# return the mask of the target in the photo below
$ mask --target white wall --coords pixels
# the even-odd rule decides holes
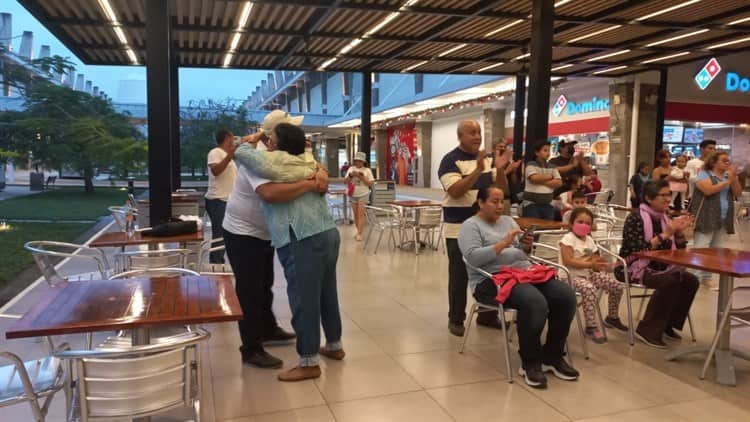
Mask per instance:
[[[432,143],[430,188],[442,189],[437,173],[443,157],[447,153],[458,146],[458,142],[456,134],[456,129],[459,122],[468,119],[474,119],[478,121],[482,129],[482,133],[484,133],[483,120],[481,112],[461,115],[432,121]]]

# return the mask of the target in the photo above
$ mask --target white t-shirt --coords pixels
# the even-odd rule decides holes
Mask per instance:
[[[690,181],[694,183],[695,179],[700,171],[703,169],[704,163],[700,158],[695,158],[688,161],[685,169],[689,172],[690,176]]]
[[[249,171],[245,167],[240,167],[237,173],[237,177],[235,183],[228,200],[222,227],[233,234],[240,235],[250,236],[265,240],[270,240],[270,234],[261,207],[261,199],[255,191],[258,187],[271,181],[262,178]]]
[[[216,177],[209,168],[208,188],[204,198],[211,199],[218,199],[226,201],[229,196],[237,176],[237,168],[234,161],[230,161],[227,166],[221,174]],[[217,146],[208,153],[207,163],[209,167],[213,164],[218,164],[227,156],[227,152]]]
[[[574,258],[581,259],[594,254],[597,250],[597,246],[594,240],[590,235],[582,240],[572,232],[569,232],[560,239],[560,245],[564,245],[572,247],[574,252]],[[568,267],[572,278],[583,277],[587,277],[588,275],[589,269],[585,269]],[[559,261],[562,265],[562,256]]]
[[[354,191],[352,197],[359,197],[367,195],[370,193],[370,189],[363,181],[356,177],[352,177],[351,182],[355,185]],[[370,168],[366,167],[358,168],[352,165],[347,171],[345,177],[349,178],[348,177],[354,173],[360,172],[364,174],[366,180],[373,181],[374,177]]]

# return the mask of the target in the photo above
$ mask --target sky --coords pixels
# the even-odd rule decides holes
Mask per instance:
[[[144,66],[101,66],[85,65],[22,6],[14,0],[1,0],[0,5],[0,12],[12,14],[13,37],[17,37],[12,42],[14,51],[18,51],[20,44],[20,36],[25,30],[34,32],[33,55],[37,55],[42,45],[51,45],[51,54],[69,58],[75,65],[77,74],[83,73],[86,79],[92,81],[94,86],[99,86],[115,102],[132,99],[141,99],[145,103],[146,71]],[[181,68],[179,73],[180,91],[180,105],[187,105],[191,100],[198,101],[206,99],[221,100],[231,99],[240,100],[248,96],[266,75],[266,71],[222,69],[199,69]],[[143,87],[135,90],[143,92],[119,92],[120,80],[138,80],[143,82],[129,84],[130,87]]]

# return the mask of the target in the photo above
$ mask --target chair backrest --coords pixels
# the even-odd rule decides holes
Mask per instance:
[[[77,382],[80,411],[82,421],[101,418],[118,418],[153,415],[176,407],[191,406],[198,390],[194,384],[200,375],[198,366],[197,343],[208,339],[210,335],[206,331],[199,329],[176,336],[171,337],[169,341],[147,346],[137,346],[125,349],[105,349],[90,351],[71,351],[56,353],[56,357],[72,360]]]
[[[420,227],[436,227],[440,225],[442,221],[442,207],[425,207],[419,209],[417,215],[417,220],[416,224]]]
[[[224,274],[233,274],[231,265],[224,263],[211,263],[209,259],[211,253],[218,251],[225,251],[226,247],[223,243],[223,238],[217,238],[215,239],[208,239],[201,242],[195,269],[201,273]]]
[[[185,268],[187,265],[187,259],[191,251],[187,249],[168,249],[166,250],[152,250],[123,252],[115,255],[115,270],[119,272],[142,269],[161,268]]]
[[[64,258],[88,260],[95,264],[100,280],[108,277],[109,265],[105,255],[101,250],[88,247],[84,245],[52,241],[31,241],[24,244],[24,248],[32,253],[32,255],[40,270],[46,282],[51,286],[68,279],[59,273],[55,267],[60,258]]]
[[[536,236],[536,240],[532,249],[532,255],[554,262],[559,262],[558,249],[559,251],[559,243],[563,236],[570,231],[562,229],[564,230],[539,230],[535,231]],[[539,245],[551,246],[548,248],[542,246],[536,247]]]
[[[144,277],[168,277],[191,276],[200,276],[200,274],[192,270],[181,268],[153,268],[149,269],[132,270],[120,273],[114,275],[109,278],[110,280],[117,279],[122,279]]]
[[[391,225],[399,219],[399,212],[393,208],[381,207],[367,205],[365,208],[365,215],[368,224],[381,228]]]
[[[569,269],[561,263],[559,246],[553,246],[546,244],[534,242],[532,246],[532,253],[530,256],[531,261],[549,266],[556,269],[558,273],[558,277],[562,277],[570,283],[572,282]]]
[[[127,207],[121,206],[109,206],[108,209],[115,222],[116,222],[120,230],[126,230],[126,216],[128,211]]]

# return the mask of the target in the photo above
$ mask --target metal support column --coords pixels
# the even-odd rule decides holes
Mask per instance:
[[[533,0],[532,11],[529,78],[528,97],[528,115],[526,129],[526,138],[528,146],[525,154],[527,160],[533,158],[533,146],[538,142],[548,140],[548,118],[550,99],[550,86],[552,51],[554,31],[554,0]]]
[[[172,167],[171,188],[173,192],[181,187],[180,134],[179,81],[179,64],[175,56],[170,63],[170,136],[170,142],[172,155],[172,159],[171,163]]]
[[[361,109],[361,123],[360,150],[365,153],[365,154],[369,162],[371,143],[371,123],[372,101],[372,73],[366,72],[362,74],[362,86]],[[369,164],[372,166],[373,162]]]
[[[514,160],[522,159],[523,157],[524,134],[525,126],[526,90],[526,74],[520,73],[515,76],[516,79],[514,113],[513,146],[514,153],[513,156]]]
[[[150,216],[151,226],[165,222],[171,214],[171,158],[172,152],[170,142],[171,123],[170,118],[170,74],[171,19],[167,0],[153,0],[146,2],[146,59],[147,82],[148,153]]]
[[[655,152],[663,149],[663,134],[667,91],[668,79],[668,69],[663,67],[660,71],[660,81],[658,91],[658,96],[656,108],[656,121]]]

